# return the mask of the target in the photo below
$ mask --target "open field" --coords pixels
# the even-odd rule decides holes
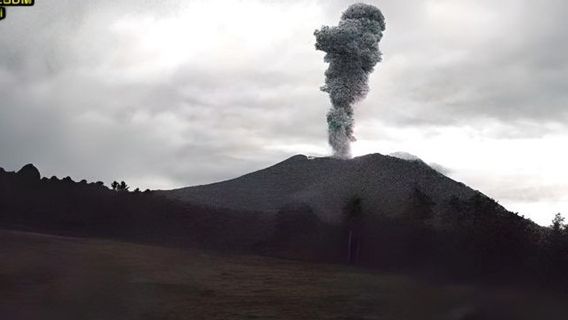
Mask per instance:
[[[103,240],[74,238],[8,231],[0,231],[0,319],[262,319],[521,319],[568,319],[568,297],[546,295],[541,292],[459,285],[435,284],[402,275],[379,273],[345,266],[314,264],[254,256],[237,255],[233,256],[194,250],[183,250]],[[464,316],[476,313],[478,317]]]

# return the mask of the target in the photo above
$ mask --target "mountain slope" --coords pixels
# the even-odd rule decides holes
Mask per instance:
[[[288,204],[300,203],[309,204],[322,219],[330,222],[339,221],[343,207],[350,198],[357,196],[361,198],[365,206],[383,214],[396,216],[404,211],[415,187],[426,194],[437,204],[447,203],[451,198],[466,199],[472,197],[476,191],[439,173],[421,161],[411,161],[378,154],[371,154],[348,160],[329,158],[309,158],[303,155],[297,155],[273,166],[234,179],[207,185],[189,187],[162,192],[165,196],[175,199],[203,205],[232,209],[261,211],[273,213]],[[440,204],[433,209],[440,211]]]

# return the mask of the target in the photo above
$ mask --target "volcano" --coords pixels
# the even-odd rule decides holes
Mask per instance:
[[[314,158],[303,155],[297,155],[270,167],[229,180],[211,184],[188,187],[161,192],[166,197],[205,206],[237,210],[257,211],[272,214],[288,205],[300,204],[310,206],[323,222],[337,222],[341,217],[342,209],[347,201],[354,197],[360,198],[365,207],[384,215],[395,217],[403,213],[413,192],[418,189],[435,203],[434,212],[442,212],[445,205],[452,199],[464,200],[470,198],[479,192],[442,174],[418,159],[406,159],[378,154],[370,154],[347,160],[327,157]]]

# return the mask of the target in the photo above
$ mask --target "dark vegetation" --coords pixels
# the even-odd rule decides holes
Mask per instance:
[[[113,183],[113,190],[100,183],[74,182],[69,178],[40,178],[39,171],[29,164],[17,173],[0,171],[0,227],[5,228],[86,237],[109,238],[171,246],[207,248],[235,252],[247,252],[319,262],[343,263],[386,270],[419,273],[431,278],[450,279],[461,279],[470,281],[519,283],[564,289],[568,284],[568,231],[561,216],[557,216],[550,228],[542,228],[516,214],[507,211],[496,202],[479,193],[467,200],[452,198],[443,203],[434,203],[425,192],[416,188],[409,193],[406,210],[402,216],[392,217],[381,212],[379,208],[370,208],[356,195],[346,201],[342,223],[333,224],[322,222],[308,205],[291,204],[283,208],[275,215],[261,213],[215,209],[176,202],[162,197],[150,191],[129,191],[126,183]],[[442,213],[434,214],[433,206],[442,206]]]
[[[453,197],[443,204],[445,214],[435,216],[432,209],[436,204],[421,190],[415,189],[409,194],[408,207],[403,216],[390,217],[373,208],[366,208],[361,199],[355,196],[348,201],[344,209],[344,222],[340,225],[323,224],[308,206],[288,206],[280,211],[277,217],[275,232],[266,251],[281,256],[305,258],[320,261],[341,262],[396,272],[403,271],[420,274],[441,280],[458,279],[470,281],[497,284],[512,283],[564,290],[568,284],[568,229],[559,213],[550,228],[543,228],[516,214],[509,212],[493,200],[479,193],[465,201]]]
[[[84,180],[76,183],[69,176],[60,180],[56,177],[40,179],[39,171],[31,165],[27,165],[16,173],[0,170],[0,226],[7,229],[23,230],[77,236],[112,238],[123,240],[164,244],[170,246],[192,246],[197,244],[208,248],[225,249],[230,250],[249,247],[259,238],[264,237],[265,229],[257,213],[220,210],[178,203],[159,196],[150,191],[141,192],[137,190],[130,192],[125,182],[111,184],[113,189],[107,188],[102,182],[88,183]]]

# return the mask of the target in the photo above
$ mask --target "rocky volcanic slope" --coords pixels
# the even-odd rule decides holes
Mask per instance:
[[[202,205],[242,210],[253,210],[273,213],[287,204],[302,203],[310,205],[321,218],[330,222],[337,221],[341,216],[341,210],[349,199],[355,196],[361,197],[364,206],[382,214],[397,215],[404,211],[415,187],[430,196],[437,205],[435,211],[441,210],[441,204],[446,203],[453,196],[464,200],[474,195],[476,191],[439,173],[420,160],[406,160],[379,154],[371,154],[348,160],[329,158],[309,158],[303,155],[297,155],[273,166],[234,179],[207,185],[189,187],[167,191],[160,191],[167,197]]]

